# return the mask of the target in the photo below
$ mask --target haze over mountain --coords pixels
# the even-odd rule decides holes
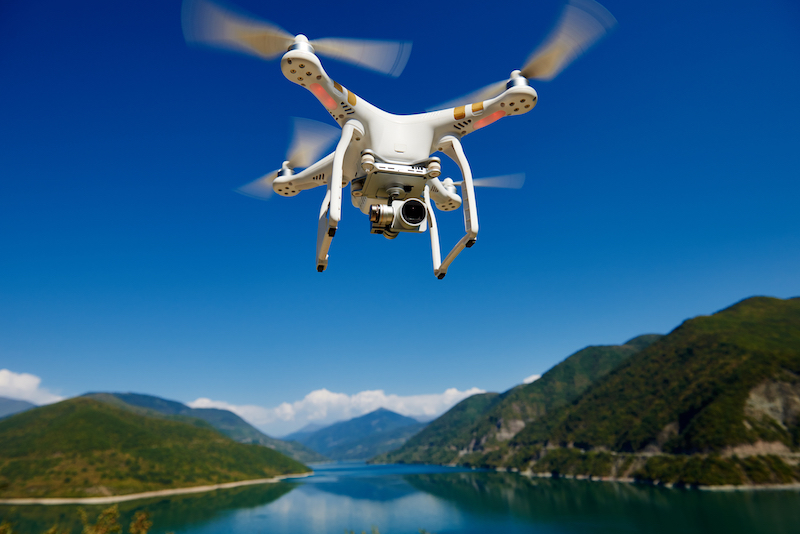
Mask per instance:
[[[0,421],[0,495],[7,497],[82,496],[121,494],[159,489],[271,477],[276,475],[309,472],[306,466],[268,447],[238,443],[220,433],[205,422],[195,418],[180,420],[152,411],[144,415],[128,408],[86,397],[78,397],[10,416]]]
[[[333,424],[310,433],[302,432],[296,439],[310,448],[334,460],[353,460],[366,459],[399,447],[426,425],[410,417],[404,416],[383,408],[380,408],[365,415]]]
[[[84,396],[128,409],[138,408],[140,413],[147,415],[152,411],[165,415],[200,419],[210,424],[211,426],[237,442],[259,444],[276,450],[298,461],[305,463],[326,461],[327,458],[297,442],[281,440],[268,436],[245,421],[236,414],[227,410],[212,408],[191,408],[179,402],[148,395],[132,393],[89,393]]]
[[[287,441],[297,441],[302,443],[302,440],[317,431],[330,426],[330,425],[321,424],[313,423],[309,423],[295,431],[280,438]]]
[[[17,413],[36,407],[36,405],[26,401],[8,398],[6,397],[0,397],[0,418]]]

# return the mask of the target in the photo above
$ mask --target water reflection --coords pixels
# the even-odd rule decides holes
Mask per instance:
[[[694,534],[797,533],[800,522],[800,491],[704,492],[622,484],[566,480],[530,479],[514,474],[469,471],[427,466],[367,466],[356,464],[315,465],[316,476],[298,481],[120,504],[124,526],[138,509],[150,511],[154,524],[152,534],[174,531],[178,534],[302,534],[341,533],[344,529],[362,531],[377,526],[383,534],[416,533],[420,527],[439,534],[532,533],[566,534],[645,533]],[[0,507],[0,521],[7,519],[14,523],[18,534],[40,534],[56,522],[78,533],[76,506]],[[91,513],[97,514],[102,507],[91,507]]]
[[[466,471],[462,469],[443,468],[439,466],[411,466],[389,465],[366,466],[363,462],[342,462],[315,465],[315,476],[303,481],[312,485],[318,490],[354,499],[376,501],[392,501],[406,497],[418,491],[401,476],[396,475],[405,475],[412,471],[423,475],[437,473],[442,474]]]
[[[222,520],[243,509],[259,509],[278,499],[293,489],[297,483],[280,483],[213,491],[206,493],[119,503],[120,519],[124,533],[137,510],[146,510],[155,524],[152,532],[186,531],[192,527]],[[86,510],[90,518],[95,518],[107,505],[78,506],[66,505],[62,506],[0,506],[0,523],[7,521],[13,525],[15,534],[41,534],[54,525],[59,525],[59,531],[80,532],[81,528],[78,512],[78,507]]]
[[[460,473],[447,475],[435,474],[408,475],[403,478],[416,488],[451,503],[467,514],[491,517],[513,517],[527,524],[555,527],[558,532],[585,532],[716,533],[800,533],[800,491],[764,491],[706,492],[621,483],[529,478],[513,474],[499,473]]]

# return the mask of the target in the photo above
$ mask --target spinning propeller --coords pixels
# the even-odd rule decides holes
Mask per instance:
[[[274,59],[286,52],[295,42],[305,42],[311,45],[316,53],[325,56],[395,77],[400,75],[408,60],[411,50],[411,42],[404,42],[331,38],[309,40],[303,35],[294,36],[272,23],[230,11],[205,0],[185,0],[182,13],[183,29],[186,40],[234,50],[254,55],[266,60]]]
[[[308,119],[294,118],[294,129],[291,143],[287,152],[286,159],[281,168],[271,172],[237,189],[236,192],[266,201],[274,192],[272,185],[274,181],[281,172],[292,172],[292,169],[301,167],[306,168],[316,162],[322,154],[333,142],[337,138],[341,136],[341,129]]]
[[[525,173],[518,173],[516,174],[510,174],[491,177],[472,179],[473,187],[505,188],[506,189],[520,189],[523,187],[525,180]],[[464,181],[452,182],[458,186],[462,186]]]
[[[592,0],[570,0],[564,9],[558,22],[547,39],[531,55],[521,69],[512,72],[510,79],[497,82],[457,99],[437,107],[436,109],[448,108],[474,102],[482,102],[499,94],[521,77],[527,79],[550,81],[579,56],[588,49],[616,24],[616,19],[603,6]]]

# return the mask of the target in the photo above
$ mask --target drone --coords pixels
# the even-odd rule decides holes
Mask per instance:
[[[474,180],[460,139],[504,118],[526,114],[536,106],[538,95],[528,80],[551,80],[617,23],[612,15],[594,0],[570,0],[551,34],[519,70],[512,71],[509,77],[435,110],[413,115],[397,115],[381,110],[331,78],[322,66],[320,55],[398,77],[408,59],[412,43],[331,38],[310,40],[304,34],[293,35],[271,23],[244,15],[205,0],[184,0],[182,18],[186,41],[229,49],[270,60],[280,58],[281,71],[288,80],[310,91],[342,130],[309,120],[296,120],[294,138],[281,168],[239,188],[239,192],[264,200],[274,194],[289,197],[320,186],[327,190],[319,212],[316,251],[316,271],[325,272],[329,261],[329,251],[342,217],[343,190],[349,185],[352,205],[370,218],[370,232],[393,240],[401,233],[430,233],[434,275],[442,280],[458,254],[476,243],[479,231],[475,186],[521,188],[525,175],[510,175]],[[442,213],[462,209],[465,234],[443,259],[434,207]],[[441,159],[433,154],[443,153],[456,163],[462,175],[460,181],[442,177]],[[318,159],[335,138],[339,137],[333,152]]]

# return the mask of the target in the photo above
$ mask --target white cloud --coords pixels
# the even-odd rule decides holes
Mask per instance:
[[[393,394],[388,395],[382,390],[369,390],[350,395],[332,392],[324,388],[313,391],[300,400],[291,403],[285,402],[274,408],[268,408],[252,405],[235,405],[222,401],[200,398],[187,404],[194,408],[218,408],[230,410],[254,425],[286,430],[299,428],[310,422],[327,424],[360,416],[382,407],[406,416],[439,416],[461,400],[478,393],[484,393],[485,389],[473,388],[463,391],[451,387],[442,393],[421,395],[401,396]]]
[[[525,384],[529,384],[541,378],[541,374],[535,374],[529,376],[523,380],[524,385]]]
[[[32,374],[26,373],[16,373],[7,369],[0,369],[0,396],[27,401],[38,405],[54,403],[64,399],[65,398],[52,393],[46,389],[40,387],[41,382],[41,378]]]

